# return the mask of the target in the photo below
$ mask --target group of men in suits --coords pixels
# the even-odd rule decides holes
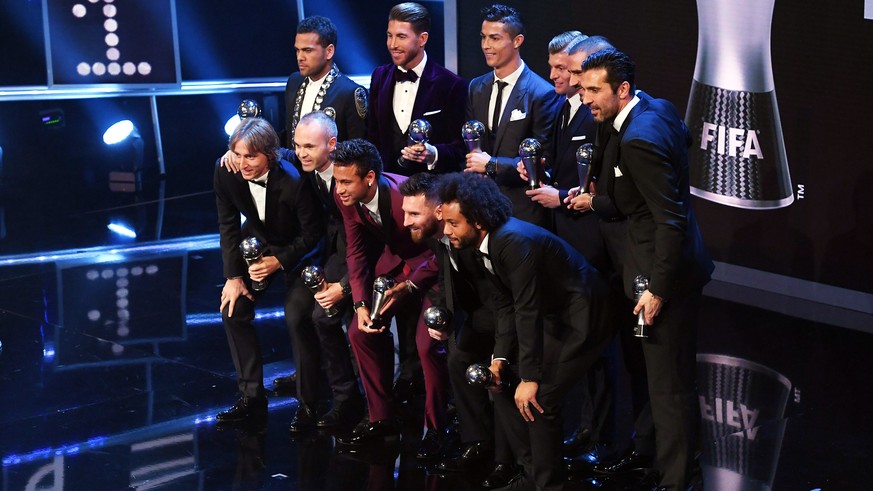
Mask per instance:
[[[417,452],[421,459],[440,458],[434,469],[452,473],[489,460],[495,464],[484,485],[497,488],[521,479],[538,489],[560,489],[564,479],[560,405],[565,394],[584,374],[602,372],[590,391],[604,402],[603,352],[624,320],[641,311],[656,332],[650,339],[622,341],[626,359],[632,358],[634,342],[647,371],[632,381],[644,388],[633,403],[649,410],[654,449],[639,449],[598,470],[609,473],[628,466],[653,465],[664,488],[683,489],[692,471],[695,429],[694,383],[695,317],[712,266],[702,246],[688,198],[687,129],[672,104],[635,90],[633,62],[602,38],[571,31],[556,36],[548,48],[553,86],[530,70],[519,55],[525,32],[519,13],[511,7],[496,4],[483,10],[482,51],[492,71],[466,83],[428,58],[425,48],[431,19],[423,6],[407,1],[390,10],[386,43],[393,62],[374,69],[369,93],[343,75],[333,61],[338,37],[331,21],[317,15],[300,22],[295,42],[299,69],[286,84],[286,124],[281,138],[263,119],[245,119],[236,130],[214,177],[226,281],[220,305],[242,398],[216,418],[227,424],[262,419],[267,411],[258,337],[251,325],[258,293],[248,283],[269,280],[281,270],[286,285],[285,314],[297,369],[296,378],[275,381],[293,386],[300,403],[290,431],[358,426],[337,438],[340,445],[359,449],[399,434],[394,404],[408,396],[419,377],[424,383],[426,432]],[[534,137],[544,145],[547,172],[529,176],[517,158],[520,141]],[[464,370],[473,363],[486,364],[497,382],[489,393],[465,383]],[[452,334],[425,327],[423,312],[435,304],[454,314]],[[575,155],[580,144],[597,142],[589,182],[579,183]],[[485,122],[478,149],[466,149],[459,135],[465,118]],[[302,267],[322,264],[326,280],[314,296],[299,278]],[[239,242],[252,235],[267,246],[261,261],[246,265]],[[324,366],[334,401],[331,410],[319,416],[319,371]],[[433,127],[427,143],[409,142],[407,128],[415,119],[426,119]],[[449,390],[458,415],[461,446],[449,453]],[[378,313],[371,304],[375,278],[393,278]],[[633,277],[649,275],[650,288],[633,304]],[[392,319],[397,329],[401,365],[395,382]],[[349,343],[365,393],[358,390]],[[588,418],[604,423],[602,407]]]

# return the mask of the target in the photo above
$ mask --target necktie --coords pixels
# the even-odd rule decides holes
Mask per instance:
[[[326,185],[324,181],[320,176],[316,175],[315,177],[317,184],[318,188],[324,195],[328,195],[329,194],[329,190]]]
[[[395,83],[406,82],[413,82],[411,83],[417,82],[418,76],[415,72],[411,70],[403,71],[395,66],[394,73],[394,79]]]
[[[494,109],[492,116],[491,133],[496,134],[499,123],[501,111],[502,103],[502,97],[503,89],[509,84],[501,80],[496,80],[497,89],[497,93],[496,98]]]
[[[267,182],[265,181],[250,180],[247,182],[266,188],[267,186]]]
[[[568,98],[564,103],[562,107],[561,118],[561,129],[565,129],[570,121],[570,112],[571,106]]]

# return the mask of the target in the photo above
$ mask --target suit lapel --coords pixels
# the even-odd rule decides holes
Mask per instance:
[[[419,76],[418,86],[411,115],[410,121],[413,121],[422,117],[425,109],[425,101],[429,100],[430,96],[430,91],[432,88],[433,74],[431,69],[434,64],[429,60],[428,60],[422,72],[421,78]]]
[[[506,132],[511,119],[512,113],[515,109],[519,109],[520,103],[523,99],[527,91],[529,69],[526,65],[513,88],[508,96],[507,102],[502,113],[495,140],[494,148],[499,150],[503,138]]]
[[[267,183],[265,202],[265,215],[264,226],[267,223],[276,223],[277,219],[278,205],[280,193],[280,182],[283,172],[280,166],[278,165],[269,171],[269,175]]]
[[[379,178],[379,211],[382,222],[382,232],[387,238],[394,226],[394,222],[391,195],[391,187],[384,175]]]

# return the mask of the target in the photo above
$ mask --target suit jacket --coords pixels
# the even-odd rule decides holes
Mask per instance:
[[[359,204],[344,206],[334,192],[334,199],[342,214],[347,242],[346,256],[353,299],[354,302],[363,301],[370,302],[373,282],[378,275],[390,274],[399,275],[401,280],[408,279],[425,292],[438,282],[438,269],[433,253],[426,244],[413,242],[409,229],[403,226],[402,196],[399,191],[399,185],[407,178],[398,175],[383,173],[378,180],[379,192],[379,208],[382,226],[375,226],[358,211]]]
[[[269,171],[267,184],[264,223],[260,220],[249,186],[240,173],[231,173],[217,164],[214,174],[214,186],[218,215],[220,238],[225,277],[247,277],[248,268],[240,251],[240,241],[249,236],[254,236],[266,246],[264,255],[271,255],[277,258],[287,276],[294,276],[318,252],[325,230],[322,212],[310,187],[303,182],[295,166],[282,159],[279,164]],[[240,213],[246,217],[245,225],[241,225]]]
[[[466,97],[466,84],[464,80],[445,68],[429,59],[426,64],[419,80],[419,85],[412,111],[410,122],[419,119],[426,119],[431,125],[431,134],[429,142],[437,148],[438,158],[435,167],[435,172],[449,172],[461,170],[465,154],[460,134],[464,121]],[[406,146],[404,136],[404,144],[398,148],[395,136],[395,129],[406,135],[409,128],[398,128],[394,114],[393,102],[395,83],[393,76],[395,64],[388,64],[377,67],[372,74],[370,86],[370,110],[367,130],[368,138],[379,150],[385,169],[390,172],[410,175],[417,170],[401,168],[397,163],[402,148]]]
[[[548,214],[542,206],[532,202],[524,193],[527,183],[520,178],[516,169],[519,145],[525,138],[536,138],[544,147],[548,147],[555,119],[563,101],[555,92],[551,84],[534,73],[529,67],[525,66],[517,82],[509,94],[503,96],[508,98],[496,133],[492,136],[488,128],[491,117],[488,109],[495,78],[493,71],[471,80],[468,93],[467,120],[480,120],[486,127],[486,136],[481,139],[481,149],[497,159],[496,181],[501,190],[513,202],[513,216],[544,226],[548,225]]]
[[[321,104],[321,111],[329,107],[334,109],[336,115],[335,120],[337,124],[337,135],[338,141],[344,141],[355,138],[365,138],[367,134],[366,127],[366,105],[361,103],[360,109],[356,104],[355,95],[357,90],[362,102],[366,101],[366,90],[342,73],[329,87]],[[286,123],[283,141],[286,148],[293,149],[293,121],[298,90],[305,79],[298,71],[289,76],[285,90]]]
[[[708,282],[714,267],[704,245],[691,207],[687,150],[692,140],[688,130],[674,106],[666,100],[652,98],[641,91],[640,101],[631,111],[618,133],[619,145],[612,147],[616,154],[613,160],[608,152],[604,154],[603,171],[609,181],[606,190],[618,211],[627,217],[628,251],[623,275],[626,294],[632,298],[633,280],[640,273],[650,277],[650,289],[652,293],[667,299],[691,290],[699,290]]]
[[[520,378],[539,381],[556,375],[556,367],[583,355],[585,348],[598,343],[611,329],[604,316],[606,311],[602,302],[606,294],[606,284],[599,274],[582,255],[566,242],[545,229],[511,217],[507,223],[489,233],[488,252],[493,269],[496,288],[494,301],[497,317],[494,356],[507,358],[518,363]],[[516,343],[518,354],[513,353],[513,347]]]

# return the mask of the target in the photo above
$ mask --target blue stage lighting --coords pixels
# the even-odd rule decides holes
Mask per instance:
[[[229,118],[225,124],[224,129],[227,135],[230,136],[242,120],[239,115],[236,114]]]
[[[107,145],[111,145],[119,143],[123,141],[128,137],[131,136],[135,138],[140,136],[136,128],[130,120],[122,120],[109,127],[105,132],[103,136],[103,140]]]
[[[107,228],[111,231],[115,233],[124,237],[131,238],[136,238],[136,233],[125,225],[114,223],[110,223]]]

